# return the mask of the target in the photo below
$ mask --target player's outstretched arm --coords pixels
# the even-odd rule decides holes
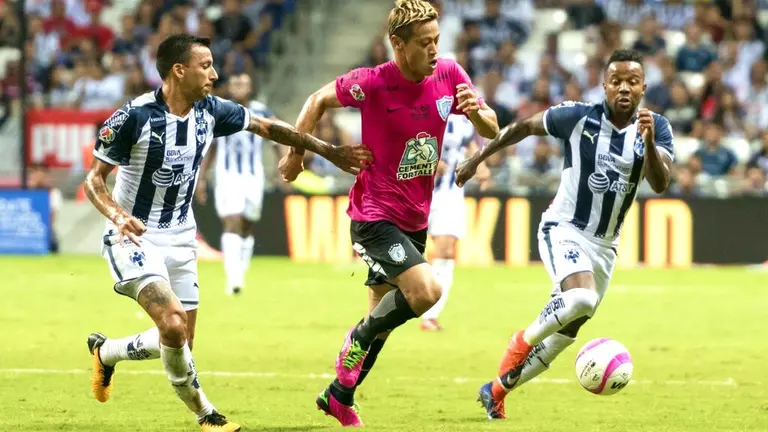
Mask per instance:
[[[296,129],[302,132],[309,133],[313,132],[317,123],[322,117],[328,108],[339,108],[343,106],[339,100],[336,91],[336,83],[333,81],[322,87],[311,95],[306,101],[298,117],[296,125]],[[278,168],[283,180],[289,182],[294,181],[303,169],[303,162],[305,149],[301,148],[291,147],[288,152],[288,154],[283,156],[279,162]]]
[[[360,169],[367,169],[367,163],[372,161],[372,155],[369,149],[363,145],[351,145],[333,146],[305,132],[301,132],[289,124],[279,120],[274,120],[252,115],[248,130],[272,141],[298,149],[312,151],[325,158],[344,171],[354,175],[358,174]]]
[[[515,144],[527,137],[532,135],[541,136],[548,135],[544,125],[544,110],[520,121],[514,123],[504,128],[480,151],[476,153],[457,167],[456,174],[456,184],[461,187],[470,179],[474,176],[479,165],[489,157],[502,149]]]
[[[139,237],[147,230],[143,223],[132,216],[118,205],[112,198],[106,186],[106,179],[110,172],[114,169],[114,165],[109,164],[97,158],[95,158],[86,176],[84,187],[86,194],[97,210],[111,221],[119,230],[121,244],[125,236],[137,245],[140,245]]]

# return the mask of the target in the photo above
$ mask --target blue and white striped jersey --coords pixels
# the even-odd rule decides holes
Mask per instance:
[[[577,102],[565,102],[546,110],[544,117],[544,127],[549,135],[564,141],[564,162],[560,185],[554,201],[543,216],[543,220],[570,224],[601,245],[612,246],[618,244],[621,227],[627,212],[635,199],[639,182],[643,180],[644,148],[643,139],[637,128],[637,119],[623,129],[616,128],[607,118],[609,108],[605,102],[601,104],[589,104]],[[654,124],[656,148],[674,158],[673,134],[668,120],[660,115],[652,113]]]
[[[465,157],[467,145],[471,142],[474,136],[474,127],[469,119],[462,115],[457,115],[453,114],[448,117],[441,153],[441,159],[447,166],[446,172],[437,179],[435,185],[434,194],[455,194],[460,197],[463,197],[464,188],[459,188],[455,183],[455,171],[457,166]]]
[[[167,105],[163,99],[161,90],[157,89],[131,100],[114,113],[100,129],[94,153],[95,157],[107,163],[119,166],[113,196],[116,203],[146,225],[149,233],[157,232],[173,234],[195,227],[191,206],[200,164],[214,137],[229,135],[245,130],[250,121],[250,114],[244,106],[216,97],[210,96],[196,103],[187,115],[182,118],[170,113]]]
[[[225,137],[217,138],[214,143],[217,147],[216,152],[216,177],[236,175],[263,178],[264,174],[262,155],[262,146],[265,140],[260,136],[246,131],[242,131]],[[256,101],[251,101],[248,106],[251,114],[265,118],[274,117],[274,113],[263,103]]]

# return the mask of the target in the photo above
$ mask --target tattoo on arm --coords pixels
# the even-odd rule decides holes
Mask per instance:
[[[484,160],[500,150],[517,143],[526,137],[534,135],[539,136],[547,135],[543,122],[543,111],[528,118],[512,124],[502,129],[496,137],[487,143],[478,155],[478,163]]]
[[[127,214],[112,198],[106,186],[106,177],[112,170],[115,167],[102,161],[95,159],[85,179],[84,188],[87,196],[96,209],[106,217],[111,220],[118,214],[127,216]]]
[[[299,149],[308,150],[320,154],[321,156],[326,155],[329,145],[309,134],[297,131],[294,127],[280,120],[272,120],[256,116],[252,116],[248,130],[251,132],[278,143]]]

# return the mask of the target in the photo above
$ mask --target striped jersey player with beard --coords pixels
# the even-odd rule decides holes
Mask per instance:
[[[472,177],[478,164],[493,153],[532,135],[549,135],[564,141],[564,163],[560,185],[553,203],[543,214],[538,234],[540,256],[554,284],[551,300],[527,328],[514,334],[502,359],[497,377],[480,389],[479,398],[489,418],[505,418],[504,399],[508,393],[546,370],[554,359],[574,342],[579,329],[595,312],[606,292],[613,271],[622,223],[635,198],[639,184],[645,177],[655,192],[662,193],[668,188],[674,152],[672,131],[667,119],[646,109],[637,110],[646,88],[641,55],[634,51],[618,50],[611,55],[604,78],[606,98],[602,105],[567,102],[517,122],[505,129],[482,150],[460,167],[457,172],[457,183],[462,184]]]
[[[199,299],[195,237],[196,229],[191,203],[201,162],[214,137],[247,131],[286,145],[309,149],[327,158],[344,170],[355,175],[371,155],[363,146],[333,147],[282,122],[254,115],[241,105],[208,95],[217,77],[210,48],[210,40],[182,34],[170,36],[158,46],[157,69],[163,79],[163,87],[128,102],[111,116],[100,129],[94,153],[95,159],[86,176],[85,189],[91,202],[107,219],[101,249],[115,283],[113,290],[138,302],[156,325],[141,334],[118,339],[108,338],[100,333],[92,333],[87,340],[93,367],[91,383],[94,396],[101,402],[107,402],[113,389],[115,366],[119,361],[161,359],[168,378],[177,395],[195,416],[203,432],[237,431],[241,428],[219,413],[203,392],[191,354]],[[106,178],[117,166],[117,182],[111,195],[107,190]]]

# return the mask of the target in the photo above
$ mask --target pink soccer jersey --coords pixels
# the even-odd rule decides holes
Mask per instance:
[[[411,232],[426,229],[434,184],[434,178],[442,149],[442,141],[449,114],[463,114],[457,110],[456,86],[463,83],[472,87],[471,80],[461,66],[451,60],[439,59],[434,73],[418,83],[407,81],[393,61],[371,68],[358,68],[336,79],[336,95],[343,105],[360,109],[362,120],[362,142],[372,150],[374,160],[370,167],[359,174],[350,192],[350,202],[348,213],[352,220],[360,222],[387,221],[394,223],[402,230]]]

